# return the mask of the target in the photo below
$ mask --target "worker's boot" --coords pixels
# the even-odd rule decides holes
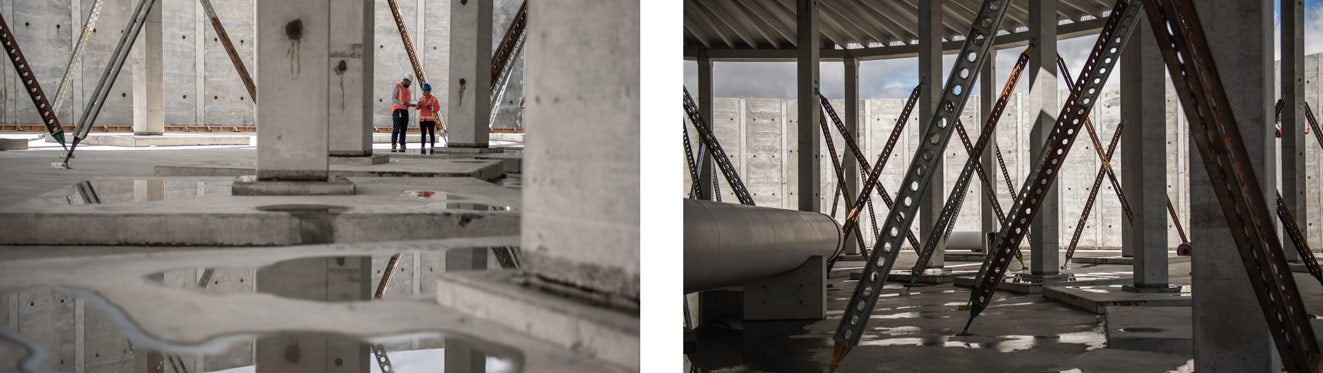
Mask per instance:
[[[393,153],[397,152],[397,145],[394,143],[392,143],[392,145],[391,152]]]

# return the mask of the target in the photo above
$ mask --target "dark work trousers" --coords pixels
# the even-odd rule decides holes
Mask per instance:
[[[435,147],[436,139],[436,121],[420,121],[420,148],[425,148],[429,138],[433,149]]]
[[[398,109],[393,111],[392,115],[393,125],[391,139],[392,148],[398,143],[402,148],[406,143],[409,115],[407,109]]]

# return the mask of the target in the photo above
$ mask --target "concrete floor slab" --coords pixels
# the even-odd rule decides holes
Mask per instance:
[[[1133,257],[1126,257],[1117,255],[1119,256],[1103,256],[1081,257],[1076,257],[1072,258],[1071,262],[1077,264],[1095,264],[1118,265],[1134,265]],[[1168,263],[1190,262],[1190,257],[1186,256],[1173,256],[1168,257]]]
[[[957,262],[980,262],[984,261],[986,257],[986,253],[980,252],[946,252],[944,255],[944,260],[948,262],[956,261]]]
[[[1103,285],[1128,283],[1132,281],[1127,273],[1107,273],[1103,274],[1089,273],[1080,274],[1071,272],[1068,277],[1043,281],[1025,281],[1016,276],[1008,275],[998,287],[999,291],[1003,290],[1023,294],[1035,294],[1042,293],[1045,286],[1082,285]],[[955,286],[969,288],[974,287],[974,276],[957,276],[954,280]]]
[[[1053,365],[1041,372],[1102,372],[1106,371],[1117,372],[1193,372],[1193,357],[1185,355],[1146,352],[1109,348],[1089,351],[1072,358]]]
[[[912,282],[921,284],[936,284],[952,282],[957,275],[974,275],[977,271],[970,270],[955,270],[944,268],[935,268],[926,270],[916,276],[909,270],[893,270],[887,277],[887,281],[894,282],[908,283]],[[852,273],[850,278],[857,279],[853,273]]]
[[[1189,286],[1182,287],[1181,292],[1167,293],[1140,293],[1123,290],[1123,285],[1100,285],[1096,286],[1048,286],[1042,290],[1043,297],[1089,312],[1100,314],[1107,314],[1112,307],[1134,306],[1155,307],[1189,307],[1191,303],[1191,294]]]
[[[28,150],[30,140],[26,139],[0,138],[0,151],[15,150]]]
[[[522,274],[511,271],[474,271],[442,274],[436,283],[436,299],[441,306],[458,310],[461,314],[483,321],[505,325],[523,334],[572,350],[589,357],[613,363],[622,367],[638,367],[640,362],[639,315],[636,307],[629,311],[593,305],[581,299],[572,298],[530,286]]]
[[[405,152],[395,153],[390,154],[393,158],[452,159],[461,162],[466,162],[472,160],[494,160],[503,162],[505,172],[510,173],[522,173],[522,161],[523,157],[522,148],[486,148],[489,149],[499,149],[504,151],[497,152],[477,153],[468,152],[454,153],[446,152],[447,148],[437,148],[435,153],[428,153],[424,154],[418,150],[409,150]],[[468,149],[479,149],[477,148],[465,148]]]
[[[385,164],[390,162],[390,155],[375,154],[368,156],[330,156],[330,164],[335,165],[372,165]]]
[[[460,339],[467,345],[499,359],[507,369],[561,371],[623,371],[630,370],[589,356],[583,352],[549,343],[512,329],[509,324],[475,319],[454,308],[413,300],[384,300],[337,302],[318,302],[243,291],[205,292],[186,282],[174,286],[144,279],[152,274],[201,267],[243,268],[262,267],[291,259],[354,256],[377,257],[412,251],[435,254],[457,249],[519,245],[517,236],[487,238],[274,247],[222,248],[138,247],[105,247],[87,251],[83,248],[53,247],[35,249],[43,255],[0,260],[0,292],[10,294],[37,289],[59,289],[72,292],[80,303],[86,303],[88,338],[95,334],[119,341],[129,340],[138,351],[163,351],[188,357],[226,351],[228,346],[248,340],[291,333],[307,333],[377,341],[390,335],[411,338],[426,335]],[[37,342],[22,331],[0,339],[0,370],[16,370],[14,343],[39,349],[48,357],[58,346]],[[92,323],[93,310],[110,315]],[[19,252],[30,248],[16,247]]]
[[[1109,348],[1173,354],[1184,356],[1193,356],[1193,326],[1190,309],[1187,304],[1183,307],[1114,306],[1109,309],[1106,316],[1106,329]]]
[[[227,145],[251,145],[255,142],[252,135],[224,135],[202,134],[172,134],[161,135],[104,134],[90,135],[80,142],[80,145],[96,145],[126,147],[186,146]]]
[[[282,181],[278,180],[270,181],[259,180],[253,175],[245,175],[237,178],[231,186],[231,195],[236,196],[281,196],[304,195],[351,195],[355,194],[354,184],[344,177],[333,176],[324,181]]]
[[[441,159],[422,159],[404,158],[391,159],[389,163],[372,165],[354,164],[330,164],[330,175],[345,177],[470,177],[490,181],[498,179],[504,175],[504,165],[499,161],[489,160]],[[255,161],[235,160],[233,161],[215,161],[185,164],[163,164],[155,167],[155,175],[160,176],[220,176],[235,177],[254,174]]]
[[[235,246],[248,245],[283,245],[334,242],[355,242],[505,235],[519,232],[520,192],[471,178],[351,178],[358,194],[347,196],[230,196],[232,178],[143,178],[139,179],[99,179],[88,182],[83,188],[72,186],[58,188],[28,201],[0,208],[0,226],[5,227],[0,244],[15,245],[195,245]],[[282,207],[324,207],[320,213]],[[88,189],[100,203],[90,203]]]

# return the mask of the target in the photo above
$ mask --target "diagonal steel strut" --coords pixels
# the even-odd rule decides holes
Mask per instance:
[[[75,128],[73,141],[65,156],[64,162],[67,163],[72,156],[77,146],[88,134],[108,96],[113,85],[130,53],[139,33],[145,24],[145,19],[157,0],[139,0],[126,27],[119,40],[104,71],[100,77],[99,81],[87,103],[80,119]]]
[[[871,192],[874,188],[883,189],[880,185],[880,175],[896,146],[908,119],[919,97],[921,84],[913,89],[902,110],[884,147],[867,178],[854,204],[856,208],[849,211],[846,218],[846,229],[859,219],[861,211],[858,207],[871,197]],[[914,250],[919,250],[919,244],[913,233],[907,231],[907,236]],[[832,268],[843,250],[839,250],[828,260],[828,271]],[[882,191],[882,195],[889,208],[894,205],[890,195]]]
[[[250,98],[255,105],[257,103],[255,85],[241,58],[235,48],[226,31],[215,12],[210,1],[211,0],[199,0],[203,7],[219,39],[227,53],[235,69],[241,80],[250,94]]]
[[[831,368],[836,368],[851,348],[857,345],[864,332],[886,277],[894,265],[904,240],[903,230],[907,233],[917,215],[920,203],[927,193],[936,169],[943,160],[942,154],[951,136],[955,123],[967,102],[982,65],[987,59],[998,29],[1009,6],[1009,0],[985,0],[976,16],[948,77],[938,106],[929,124],[922,128],[921,142],[900,187],[897,206],[888,213],[883,230],[877,239],[861,278],[857,283],[836,333]],[[875,182],[880,166],[869,177]]]
[[[684,108],[688,117],[697,130],[701,141],[710,149],[714,162],[727,180],[741,204],[748,205],[755,205],[746,188],[717,139],[699,113],[697,107],[686,87],[684,93]],[[720,192],[713,192],[719,196]]]
[[[35,75],[32,71],[7,24],[0,16],[0,43],[13,64],[18,75],[38,112],[48,132],[63,145],[64,141],[64,133],[56,114],[55,109],[51,107]]]
[[[1088,218],[1095,203],[1097,195],[1106,172],[1106,169],[1100,166],[1090,189],[1090,193],[1079,218],[1064,260],[1061,267],[1063,269],[1067,268],[1068,264],[1073,257],[1083,230]],[[1124,127],[1124,123],[1118,123],[1116,130],[1105,154],[1106,159],[1110,160],[1121,137],[1121,132]],[[1184,233],[1182,228],[1181,235],[1184,240]]]
[[[1115,174],[1111,165],[1111,157],[1104,154],[1102,149],[1103,145],[1095,127],[1091,119],[1084,117],[1084,126],[1093,146],[1107,177],[1113,188],[1122,208],[1124,214],[1128,222],[1133,224],[1133,219],[1131,209],[1128,202],[1124,196],[1123,190],[1119,181]],[[1068,90],[1073,89],[1074,84],[1072,80],[1070,71],[1064,60],[1058,54],[1057,59],[1058,66]]]
[[[1005,273],[1012,253],[1028,232],[1028,225],[1035,219],[1043,201],[1065,160],[1082,124],[1087,117],[1114,67],[1129,35],[1139,21],[1143,5],[1138,1],[1118,0],[1100,34],[1081,75],[1074,87],[1048,137],[1046,146],[1038,156],[1030,177],[1026,179],[1007,217],[1008,224],[1003,226],[994,241],[995,250],[985,261],[971,293],[969,321],[965,324],[964,334],[977,315],[988,306]]]
[[[847,182],[840,158],[836,152],[834,141],[831,137],[831,133],[828,126],[825,115],[819,115],[820,127],[826,143],[832,163],[834,172],[838,181],[836,190],[843,191]],[[856,220],[853,232],[858,242],[863,242],[863,238],[857,227],[858,223]],[[853,207],[852,201],[847,199],[845,203],[848,210]],[[844,137],[849,141],[849,133],[846,132]]]
[[[991,200],[995,215],[1001,225],[1005,225],[1005,215],[996,197],[995,190],[978,159],[995,136],[996,127],[1008,101],[1029,59],[1032,47],[1025,49],[1018,58],[992,110],[987,117],[976,142],[972,145],[962,123],[957,119],[955,128],[967,153],[968,157],[944,206],[911,271],[913,275],[903,294],[908,294],[908,289],[917,282],[918,274],[925,270],[937,247],[945,244],[953,231],[973,176],[976,172],[983,186],[983,192]],[[988,81],[996,77],[983,77]],[[1021,257],[1017,249],[1017,258]]]
[[[1321,354],[1306,310],[1277,236],[1258,178],[1248,161],[1250,157],[1235,122],[1229,101],[1193,2],[1188,0],[1151,0],[1147,14],[1173,83],[1189,122],[1191,131],[1218,200],[1257,299],[1283,365],[1290,372],[1313,372],[1319,370]]]

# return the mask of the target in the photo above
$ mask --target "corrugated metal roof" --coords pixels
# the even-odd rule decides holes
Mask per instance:
[[[711,50],[761,50],[794,49],[796,42],[796,0],[684,0],[684,37],[686,49],[703,48]],[[820,22],[819,29],[823,39],[823,49],[863,49],[915,45],[918,38],[918,3],[913,0],[818,0]],[[960,41],[968,32],[982,1],[972,0],[948,0],[943,5],[943,41]],[[1058,25],[1066,25],[1104,18],[1114,6],[1114,0],[1063,0],[1057,2]],[[1010,1],[1010,7],[1002,23],[1002,35],[1026,32],[1030,11],[1024,2]],[[1090,29],[1096,29],[1102,22],[1089,22]]]

